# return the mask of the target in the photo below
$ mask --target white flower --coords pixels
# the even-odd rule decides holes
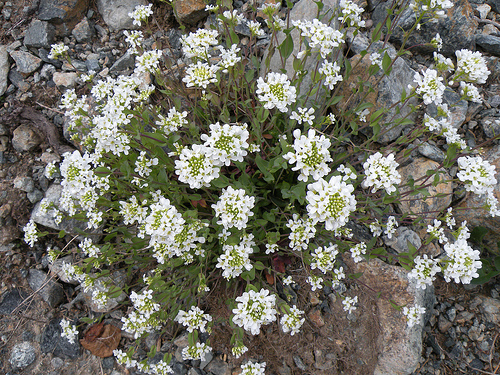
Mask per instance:
[[[141,56],[136,57],[136,64],[135,73],[143,73],[148,72],[153,74],[159,70],[159,62],[162,55],[162,50],[153,50],[144,52]]]
[[[278,245],[276,244],[266,244],[266,254],[270,254],[276,252],[278,249]]]
[[[332,176],[328,182],[322,178],[315,182],[308,185],[308,191],[306,197],[308,214],[314,223],[321,222],[325,222],[325,229],[332,231],[342,227],[348,222],[350,213],[354,211],[356,207],[356,200],[353,194],[354,187],[345,183],[340,176]]]
[[[426,285],[431,285],[435,279],[436,273],[440,272],[439,262],[429,258],[425,253],[423,256],[424,257],[418,256],[414,259],[414,266],[410,273],[408,273],[408,279],[415,279],[417,283],[416,286],[417,288],[426,289]]]
[[[297,180],[306,182],[309,178],[311,175],[315,181],[326,175],[331,171],[327,163],[331,162],[333,160],[330,155],[329,147],[331,146],[330,140],[323,135],[317,136],[315,129],[310,129],[306,135],[301,135],[300,129],[296,129],[293,133],[295,139],[293,147],[295,152],[289,152],[282,157],[291,164],[297,163],[292,169],[294,171],[300,170],[301,172]]]
[[[302,108],[298,107],[297,110],[299,112],[292,111],[290,118],[290,119],[295,120],[299,123],[297,124],[307,123],[312,126],[313,125],[313,121],[315,117],[314,114],[314,109],[312,108],[306,109],[308,108]]]
[[[271,72],[266,77],[266,81],[260,76],[257,82],[257,88],[256,92],[260,101],[263,102],[265,109],[271,109],[276,108],[282,112],[287,112],[287,106],[295,102],[296,98],[296,88],[292,86],[286,74],[275,73]]]
[[[120,364],[125,365],[127,369],[128,368],[136,367],[137,365],[137,361],[130,358],[129,355],[121,350],[115,349],[112,354],[116,357],[116,361]]]
[[[133,30],[129,32],[128,30],[124,30],[124,32],[123,32],[126,37],[125,41],[130,45],[130,47],[129,51],[134,54],[138,54],[139,50],[137,49],[142,46],[144,39],[143,35],[141,31]]]
[[[482,263],[480,260],[480,253],[478,250],[474,250],[470,247],[465,239],[459,238],[454,244],[448,243],[443,246],[448,259],[444,261],[442,268],[445,280],[449,283],[452,278],[457,283],[461,282],[464,284],[469,284],[473,278],[479,277],[477,270],[482,267]]]
[[[290,285],[294,283],[292,276],[289,275],[289,276],[284,277],[282,281],[284,285]]]
[[[335,244],[330,244],[330,246],[320,247],[316,248],[314,252],[311,255],[313,259],[311,263],[311,269],[320,269],[324,273],[331,272],[335,264],[335,258],[338,254],[337,245]]]
[[[188,332],[193,332],[193,330],[198,330],[201,332],[206,332],[206,323],[212,321],[212,318],[209,314],[205,314],[203,310],[195,306],[191,306],[190,310],[186,312],[187,311],[180,310],[178,314],[174,320],[186,327],[187,327]]]
[[[362,255],[366,254],[367,248],[367,247],[366,243],[362,242],[361,242],[350,249],[351,255],[355,263],[361,262],[364,258],[363,259]]]
[[[49,162],[46,166],[44,172],[44,176],[48,179],[50,180],[54,178],[56,173],[57,173],[58,169],[55,164],[55,162]]]
[[[332,63],[324,60],[321,66],[317,71],[325,76],[325,80],[324,85],[329,87],[332,91],[336,83],[342,81],[344,77],[340,74],[340,66],[338,66],[336,62]]]
[[[217,223],[227,229],[228,228],[235,227],[240,230],[246,227],[249,217],[255,215],[251,210],[254,206],[256,198],[246,195],[244,189],[235,189],[229,185],[228,187],[222,190],[222,193],[217,203],[212,205],[212,207],[215,211],[215,215],[220,219]]]
[[[221,61],[218,63],[224,73],[227,73],[229,68],[234,66],[243,59],[238,54],[241,49],[237,47],[237,44],[233,44],[230,49],[226,50],[224,47],[220,46],[216,47],[219,48]]]
[[[380,54],[381,53],[374,52],[370,54],[370,59],[372,63],[372,65],[378,65],[381,70],[383,69],[382,58]]]
[[[474,102],[478,103],[482,103],[482,100],[477,87],[470,83],[466,83],[462,81],[461,83],[460,81],[460,93],[463,99]]]
[[[356,309],[356,305],[358,301],[358,297],[357,296],[353,297],[349,297],[347,296],[343,298],[342,302],[344,311],[345,311],[349,314],[350,314]]]
[[[153,374],[158,375],[162,375],[173,374],[174,372],[171,366],[167,365],[167,363],[162,360],[161,360],[155,364],[150,365],[150,370]]]
[[[306,280],[307,283],[311,285],[311,290],[314,291],[317,289],[321,289],[323,288],[322,284],[323,282],[323,278],[320,277],[315,275],[310,275]]]
[[[50,52],[47,57],[50,59],[56,59],[65,56],[67,52],[69,49],[69,47],[64,45],[63,43],[58,43],[60,44],[55,44],[51,45],[51,48]]]
[[[283,332],[288,333],[289,331],[291,336],[299,332],[300,329],[305,321],[305,318],[300,317],[304,314],[304,311],[299,310],[295,304],[291,309],[289,313],[285,313],[280,322]]]
[[[205,355],[213,350],[212,349],[212,348],[205,343],[202,343],[198,342],[194,345],[190,345],[186,347],[182,350],[182,359],[185,360],[198,360],[204,361],[205,359]]]
[[[409,308],[405,306],[403,309],[403,314],[406,318],[408,327],[410,328],[414,326],[416,324],[420,324],[422,315],[425,314],[425,308],[422,307],[418,305]]]
[[[242,241],[237,245],[224,244],[222,248],[223,252],[219,257],[215,268],[222,268],[223,270],[222,276],[227,280],[237,277],[243,272],[243,269],[250,271],[253,267],[248,256],[253,253],[253,247],[256,243],[246,244]]]
[[[248,20],[250,21],[247,21],[247,26],[248,26],[250,30],[252,35],[258,38],[264,37],[265,35],[265,33],[263,29],[262,28],[260,23],[252,20]]]
[[[61,337],[65,338],[72,344],[74,344],[78,336],[78,331],[75,325],[71,325],[70,322],[65,319],[60,320],[60,325],[62,329]]]
[[[164,133],[167,135],[174,132],[181,127],[188,124],[187,117],[187,111],[179,112],[174,108],[170,108],[167,118],[160,114],[158,115],[159,119],[155,122],[157,126],[161,127]]]
[[[453,7],[453,2],[449,0],[411,0],[409,5],[411,9],[417,13],[416,16],[418,17],[423,14],[426,17],[423,19],[429,19],[430,22],[437,22],[439,19],[446,18],[447,14],[446,14],[445,10]],[[419,27],[416,28],[419,29]]]
[[[100,253],[101,252],[99,248],[93,244],[93,242],[90,238],[86,238],[79,244],[79,248],[84,252],[84,254],[90,257],[97,257]]]
[[[247,363],[241,365],[242,373],[241,371],[240,375],[264,375],[265,373],[266,362],[258,363],[247,362]]]
[[[298,214],[293,214],[293,219],[289,220],[286,225],[291,231],[289,237],[290,241],[289,246],[294,250],[298,251],[307,249],[308,244],[310,239],[314,237],[316,230],[312,221],[311,218],[301,219]]]
[[[388,219],[384,233],[386,234],[389,239],[391,239],[393,234],[395,233],[396,229],[398,226],[398,224],[395,217],[393,216],[389,216]]]
[[[375,154],[370,156],[363,165],[366,177],[361,184],[363,188],[373,187],[370,193],[374,193],[379,189],[384,188],[387,194],[391,194],[397,190],[395,186],[401,182],[401,176],[397,170],[398,164],[395,160],[394,154],[390,154],[385,158],[379,151]]]
[[[487,160],[483,160],[480,156],[475,157],[471,156],[466,156],[458,158],[459,171],[457,174],[458,179],[464,183],[467,191],[471,191],[477,194],[485,194],[489,191],[492,190],[497,183],[495,176],[495,166],[490,164]]]
[[[427,69],[422,76],[418,73],[415,73],[414,82],[416,82],[418,86],[416,89],[417,94],[423,95],[422,96],[424,104],[428,105],[433,102],[437,105],[441,104],[443,95],[446,87],[442,82],[443,78],[438,76],[436,70],[431,69]]]
[[[219,24],[223,25],[222,24],[227,21],[230,24],[237,25],[242,23],[245,18],[243,14],[241,14],[236,10],[228,10],[223,12],[222,16],[223,17],[219,16]]]
[[[436,48],[439,52],[440,51],[443,45],[443,41],[440,36],[438,32],[435,37],[431,40],[431,43],[435,49]]]
[[[216,165],[220,166],[224,165],[229,166],[232,161],[236,161],[243,162],[243,158],[247,155],[249,133],[247,129],[247,124],[242,124],[230,125],[228,124],[220,125],[219,122],[209,125],[210,129],[210,134],[201,134],[201,140],[205,141],[204,146],[207,146],[207,156],[211,158]]]
[[[233,355],[236,357],[234,358],[238,358],[243,354],[248,351],[248,348],[240,341],[238,341],[232,348],[231,350]]]
[[[147,178],[152,171],[151,167],[154,166],[158,165],[158,159],[156,158],[149,159],[145,156],[148,154],[144,151],[141,151],[135,163],[135,167],[134,171],[139,174],[140,177]]]
[[[427,232],[431,234],[433,238],[434,238],[438,239],[440,244],[446,243],[447,239],[444,232],[444,228],[440,228],[440,227],[442,223],[434,218],[434,225],[430,225],[430,223],[427,227]]]
[[[483,84],[485,83],[490,73],[487,67],[486,61],[480,52],[473,52],[466,49],[460,50],[455,52],[457,59],[457,66],[455,74],[453,77],[456,80],[462,80],[468,82]]]
[[[153,14],[152,8],[152,4],[150,4],[146,6],[144,5],[137,5],[134,10],[133,12],[128,13],[129,18],[130,17],[134,19],[133,24],[139,26],[141,26],[141,22],[147,22],[149,16]]]
[[[292,21],[293,26],[301,30],[301,36],[309,38],[309,47],[312,49],[318,48],[322,58],[324,59],[333,52],[334,48],[339,47],[344,41],[344,36],[340,31],[332,28],[315,18],[311,21],[297,20],[299,21]]]
[[[195,189],[210,186],[210,182],[219,176],[220,169],[208,155],[209,151],[206,146],[193,144],[191,149],[187,147],[183,148],[179,156],[179,160],[175,161],[175,169],[180,181],[189,184],[190,188]]]
[[[338,18],[341,22],[346,23],[348,27],[352,26],[363,27],[365,26],[365,21],[362,21],[360,16],[364,9],[359,7],[358,5],[349,0],[340,0],[340,8],[342,12],[342,16]]]
[[[191,86],[200,87],[206,89],[210,83],[216,83],[217,79],[216,74],[219,69],[218,65],[211,65],[199,61],[195,64],[190,64],[186,70],[186,74],[182,81],[186,83],[186,87],[193,87]]]
[[[369,224],[369,227],[372,234],[376,237],[380,236],[383,232],[382,228],[377,218],[375,221]]]
[[[182,44],[182,49],[186,57],[207,60],[209,56],[208,53],[210,46],[214,46],[218,44],[217,38],[219,33],[215,30],[203,29],[199,29],[195,32],[193,32],[186,36],[187,35],[182,36],[181,40]]]
[[[253,290],[243,293],[242,296],[235,298],[238,303],[236,308],[232,310],[234,315],[232,320],[238,326],[243,328],[252,335],[256,335],[260,333],[260,329],[263,324],[268,324],[276,320],[276,316],[277,312],[274,307],[276,298],[275,295],[269,295],[269,290],[265,289],[261,289],[258,293]]]
[[[435,67],[438,71],[443,72],[450,72],[454,69],[454,65],[451,59],[447,58],[440,54],[436,52],[433,53],[435,63]]]
[[[32,218],[30,219],[23,229],[25,233],[24,237],[24,241],[32,247],[34,246],[34,243],[38,241],[38,233],[36,225]]]

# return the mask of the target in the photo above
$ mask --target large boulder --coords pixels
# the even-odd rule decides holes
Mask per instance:
[[[137,6],[141,5],[145,6],[149,4],[144,0],[97,0],[97,4],[98,10],[105,22],[111,30],[116,31],[127,29],[133,29],[137,27],[133,23],[133,19],[128,14],[134,10]]]

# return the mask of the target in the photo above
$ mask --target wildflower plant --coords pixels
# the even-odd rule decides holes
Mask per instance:
[[[238,357],[248,351],[246,334],[257,335],[265,325],[280,323],[283,331],[298,335],[304,321],[301,303],[291,306],[270,278],[285,285],[301,281],[313,291],[346,283],[351,271],[340,258],[361,262],[377,256],[403,265],[420,288],[426,288],[440,272],[447,281],[468,283],[478,275],[481,264],[478,251],[469,246],[466,224],[457,229],[451,213],[432,213],[436,222],[426,220],[425,213],[396,211],[395,206],[441,181],[440,170],[431,170],[420,179],[402,182],[401,163],[414,149],[414,140],[444,139],[448,148],[442,168],[460,167],[456,180],[469,192],[486,196],[490,214],[500,214],[493,191],[496,181],[494,168],[468,147],[450,120],[450,110],[443,100],[443,93],[459,81],[462,96],[479,101],[476,85],[486,82],[489,73],[480,52],[458,51],[455,62],[436,54],[435,65],[415,75],[413,84],[402,94],[400,105],[408,105],[411,99],[438,106],[437,116],[426,112],[422,124],[415,124],[407,119],[385,118],[386,110],[371,111],[363,81],[353,93],[355,106],[334,106],[347,100],[339,91],[354,69],[343,54],[348,27],[354,30],[354,38],[365,24],[362,9],[349,0],[342,0],[332,14],[323,14],[321,5],[316,20],[287,22],[280,18],[279,4],[262,4],[265,22],[247,19],[220,1],[209,7],[218,21],[181,37],[184,70],[160,50],[144,51],[140,31],[125,34],[131,52],[137,55],[135,71],[129,77],[94,78],[89,96],[78,98],[73,89],[60,99],[75,141],[82,150],[64,154],[60,166],[49,165],[46,174],[61,176],[62,196],[52,210],[85,221],[88,228],[103,234],[99,240],[83,239],[80,244],[81,262],[63,266],[67,276],[93,291],[92,297],[99,303],[126,291],[132,307],[122,319],[123,329],[138,339],[175,321],[189,331],[189,345],[181,352],[184,359],[203,359],[211,349],[209,342],[198,339],[198,333],[210,332],[213,312],[203,310],[213,287],[225,284],[237,291],[231,304],[232,353]],[[415,249],[398,255],[389,255],[380,245],[402,225],[427,227],[428,240],[443,246],[441,258],[433,259]],[[151,269],[143,285],[107,288],[100,284],[101,277],[122,266],[132,274]],[[396,59],[404,58],[405,45],[392,57],[385,49],[360,54],[370,61],[370,73],[388,76]],[[411,1],[417,23],[442,17],[452,4],[448,1]],[[303,274],[292,277],[272,261],[282,255],[301,265]],[[389,130],[400,125],[410,126],[410,131],[391,144],[380,139]],[[118,362],[130,367],[151,366],[132,359],[132,352],[114,351]],[[252,44],[266,33],[270,34],[269,54],[263,57]],[[350,226],[354,222],[374,234],[368,243],[356,238]],[[251,30],[250,43],[244,47],[234,27],[245,22]],[[32,247],[40,234],[31,220],[25,227],[25,239]],[[153,8],[144,7],[130,14],[136,24],[147,21]],[[263,374],[265,364],[247,363],[241,370],[246,374]],[[358,304],[357,296],[341,298],[344,310],[350,314]],[[271,67],[272,54],[278,55],[282,67],[292,60],[293,72]],[[405,308],[409,326],[416,323],[422,308]],[[381,37],[381,24],[373,32],[369,47],[375,46]],[[312,87],[303,91],[304,75],[312,76]],[[297,46],[289,34],[295,29],[301,34]],[[53,53],[65,54],[65,49],[57,46]],[[305,71],[308,60],[316,68]],[[145,77],[153,77],[153,84],[145,84]],[[433,43],[439,48],[441,40],[437,35]],[[387,22],[392,31],[399,26]]]

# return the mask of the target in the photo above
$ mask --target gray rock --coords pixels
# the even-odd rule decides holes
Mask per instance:
[[[90,42],[94,33],[93,29],[86,18],[85,18],[75,26],[72,32],[72,34],[79,43],[88,42]]]
[[[52,279],[43,271],[34,269],[30,269],[28,278],[28,282],[32,290],[39,293],[40,297],[46,302],[53,308],[60,304],[64,297],[64,292],[62,286],[56,281]]]
[[[42,332],[40,343],[40,350],[44,353],[52,353],[52,355],[63,358],[68,358],[73,359],[79,357],[81,354],[81,347],[79,341],[76,339],[74,343],[70,343],[66,338],[61,337],[62,329],[60,325],[60,319],[52,319]]]
[[[53,368],[57,369],[61,368],[64,364],[64,362],[61,358],[57,357],[53,357],[51,361],[51,364]]]
[[[60,258],[56,259],[53,263],[49,265],[49,270],[56,275],[63,282],[72,284],[76,285],[80,283],[79,282],[72,279],[68,279],[63,271],[63,264],[67,263],[68,264],[72,264],[74,263],[71,255],[69,255],[62,258]]]
[[[127,29],[134,29],[138,27],[133,24],[133,19],[127,15],[134,10],[137,5],[149,5],[145,0],[97,0],[97,4],[98,10],[105,22],[111,30],[116,31]]]
[[[15,288],[3,294],[2,302],[1,300],[0,305],[0,314],[9,315],[16,311],[22,312],[27,309],[30,304],[29,303],[23,304],[23,301],[29,296],[25,292],[17,288]]]
[[[488,116],[481,120],[481,125],[485,134],[488,138],[493,138],[499,135],[500,133],[500,118],[496,117]]]
[[[124,71],[129,69],[133,69],[135,65],[135,55],[128,50],[127,50],[125,54],[117,60],[116,61],[110,68],[110,72],[115,73]]]
[[[208,14],[205,9],[205,5],[203,0],[175,0],[173,4],[174,15],[179,23],[184,24],[194,25]]]
[[[295,71],[293,67],[293,56],[299,52],[300,44],[300,30],[294,29],[290,34],[294,44],[294,49],[291,56],[287,60],[284,68],[279,54],[277,50],[271,58],[269,68],[269,72],[279,72],[283,68],[287,73],[290,80],[293,76]],[[318,6],[312,0],[301,0],[295,4],[289,15],[290,22],[299,20],[310,21],[317,17]],[[308,93],[313,84],[311,74],[306,74],[300,86],[297,90],[297,98]],[[313,71],[320,58],[320,54],[314,54],[306,60],[303,69],[305,71]],[[326,0],[322,2],[324,6],[322,13],[324,14],[328,11],[338,8],[339,4],[339,0]],[[278,32],[276,45],[280,45],[285,39],[285,34],[282,32]],[[262,64],[260,75],[263,76],[267,73],[265,64]],[[338,21],[334,19],[331,25],[334,29],[338,27]],[[326,94],[327,87],[321,87],[322,93]],[[264,62],[269,51],[266,51],[263,60]],[[312,97],[307,103],[311,102],[313,99]]]
[[[489,0],[485,2],[491,6],[493,11],[500,14],[500,0]]]
[[[418,152],[423,156],[436,162],[441,163],[445,160],[446,154],[440,149],[436,146],[427,142],[425,142],[418,147]]]
[[[9,62],[9,55],[7,52],[7,46],[0,46],[0,96],[4,94],[6,92],[8,84],[8,78],[10,65]]]
[[[17,176],[14,180],[13,184],[15,188],[23,191],[28,193],[33,191],[35,187],[34,186],[34,182],[32,178],[31,177],[23,176]]]
[[[53,75],[56,71],[56,69],[53,65],[49,64],[44,64],[40,72],[40,78],[49,81],[47,80],[51,80]]]
[[[30,203],[34,204],[38,202],[43,199],[44,195],[44,193],[38,189],[34,189],[33,191],[27,193],[27,197],[30,202]]]
[[[42,61],[41,59],[35,56],[30,53],[19,51],[11,51],[10,55],[16,63],[18,72],[24,74],[28,75],[32,73],[38,69],[41,65]]]
[[[74,88],[76,85],[78,78],[78,74],[74,72],[55,72],[52,78],[57,87],[64,90],[65,89]]]
[[[26,31],[24,39],[24,45],[29,48],[51,48],[51,46],[54,42],[55,32],[54,26],[47,22],[38,20],[34,20]]]
[[[295,355],[294,354],[293,359],[295,364],[300,370],[305,371],[307,370],[307,366],[305,365],[300,357],[301,356]]]
[[[225,362],[218,358],[214,358],[207,366],[205,371],[213,374],[214,375],[226,375],[231,373],[231,370],[228,363]]]
[[[492,35],[491,35],[480,34],[476,35],[476,44],[483,50],[495,56],[500,56],[500,38]]]
[[[71,30],[84,16],[89,6],[90,0],[40,0],[40,4],[38,10],[38,19],[56,24],[66,23]]]
[[[500,300],[488,297],[484,297],[480,296],[482,301],[480,306],[480,310],[485,318],[486,321],[495,325],[500,323]]]
[[[87,70],[90,71],[99,72],[101,67],[100,66],[98,59],[94,58],[93,59],[89,58],[88,58],[85,63],[86,67]]]
[[[385,244],[389,246],[399,253],[405,252],[409,252],[408,243],[409,241],[416,249],[420,248],[422,244],[420,238],[417,233],[410,229],[406,227],[398,227],[395,233],[390,240],[387,236],[384,236],[384,240]]]
[[[204,361],[201,361],[200,366],[199,366],[201,370],[205,369],[206,366],[212,361],[213,357],[213,356],[212,352],[209,352],[205,354],[205,358]]]
[[[35,349],[30,342],[27,341],[17,344],[13,347],[9,361],[11,365],[14,369],[22,369],[28,366],[36,360],[36,354]]]
[[[24,80],[24,78],[22,74],[17,71],[17,69],[11,69],[8,74],[8,77],[12,84],[16,87],[22,92],[27,92],[30,88],[30,84]]]
[[[441,331],[439,332],[445,333],[454,325],[442,315],[440,315],[438,321],[438,329]]]
[[[37,147],[41,142],[40,138],[33,128],[26,124],[21,124],[15,129],[13,133],[12,144],[15,150],[19,152],[26,152],[31,151]]]
[[[127,296],[123,291],[118,297],[114,298],[109,298],[104,306],[97,304],[92,297],[92,291],[82,291],[82,296],[84,300],[92,311],[99,313],[107,313],[118,306]],[[112,286],[116,286],[120,288],[124,287],[127,280],[127,273],[124,271],[114,271],[109,278],[107,276],[98,278],[96,281],[93,289],[96,289],[102,292],[107,293]]]
[[[452,126],[456,128],[460,128],[466,119],[468,107],[468,102],[464,100],[460,100],[460,95],[456,92],[450,89],[446,89],[443,95],[443,103],[448,105],[451,114],[450,118]],[[433,117],[437,116],[437,106],[432,102],[427,108],[428,114]]]

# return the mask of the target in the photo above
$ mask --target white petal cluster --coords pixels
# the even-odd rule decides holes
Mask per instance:
[[[243,23],[245,18],[243,14],[239,13],[236,9],[231,11],[228,10],[223,12],[222,16],[223,17],[219,16],[219,23],[221,26],[224,22],[228,22],[230,24],[237,25]]]
[[[470,83],[467,83],[463,81],[461,82],[460,83],[460,93],[463,99],[477,103],[482,103],[482,100],[477,87]]]
[[[425,14],[425,19],[430,19],[430,22],[436,22],[440,19],[446,18],[447,14],[445,10],[453,7],[453,2],[449,0],[411,0],[409,7],[417,13],[417,18],[421,13]]]
[[[290,119],[295,120],[296,120],[298,124],[307,123],[312,126],[313,125],[313,121],[315,117],[314,114],[314,109],[312,108],[302,108],[300,107],[296,109],[299,112],[292,111],[291,114]]]
[[[157,328],[159,324],[156,317],[157,313],[160,309],[160,305],[153,300],[152,290],[146,290],[139,294],[132,292],[130,296],[132,303],[133,301],[134,310],[130,312],[128,316],[120,318],[123,323],[122,330],[134,334],[134,338],[136,339],[142,336],[145,332],[150,332]]]
[[[212,320],[212,318],[209,314],[205,314],[203,310],[202,310],[196,306],[191,306],[189,311],[180,310],[175,319],[174,320],[186,327],[188,332],[193,332],[193,330],[198,330],[201,332],[206,332],[206,324]]]
[[[307,283],[311,285],[311,290],[314,291],[318,289],[322,289],[323,287],[322,283],[324,282],[323,278],[316,275],[310,275],[306,280]]]
[[[321,66],[318,70],[319,73],[324,75],[325,77],[324,85],[329,87],[332,91],[336,83],[342,81],[344,77],[340,73],[341,67],[335,62],[332,63],[324,60]]]
[[[47,57],[50,59],[56,59],[62,57],[66,54],[69,49],[70,48],[62,43],[58,43],[60,44],[55,44],[51,45],[51,49]]]
[[[24,237],[24,241],[32,247],[34,246],[34,243],[38,241],[38,233],[36,225],[32,218],[31,218],[25,226],[24,226],[23,230],[25,233]]]
[[[325,273],[332,271],[335,264],[335,259],[338,254],[337,245],[335,244],[330,244],[329,246],[319,247],[315,249],[313,253],[311,253],[312,259],[311,265],[311,269],[318,269]]]
[[[141,55],[136,58],[136,64],[135,73],[151,73],[153,74],[158,71],[160,59],[162,55],[162,50],[152,50],[150,51],[146,51]]]
[[[236,65],[236,63],[240,62],[242,58],[237,54],[241,49],[237,47],[237,44],[233,44],[230,49],[226,50],[223,46],[218,46],[217,49],[219,48],[221,61],[220,60],[219,65],[224,73],[228,73],[228,69]]]
[[[125,42],[129,44],[130,46],[129,51],[134,54],[138,54],[139,52],[138,48],[143,46],[142,45],[143,41],[144,41],[143,34],[141,31],[133,30],[129,32],[128,30],[124,30],[124,34],[126,37]]]
[[[222,276],[228,280],[239,276],[244,270],[250,271],[253,267],[248,256],[253,253],[253,247],[255,244],[252,240],[250,244],[244,243],[247,241],[242,241],[236,245],[225,244],[222,249],[224,253],[219,256],[216,268],[221,268],[223,271]]]
[[[143,223],[144,220],[147,215],[147,208],[142,206],[137,200],[137,196],[131,196],[128,202],[120,201],[120,209],[119,213],[123,216],[124,224],[127,225],[134,224],[135,222],[139,223]]]
[[[161,127],[161,128],[166,135],[168,135],[176,131],[180,128],[188,124],[187,117],[187,111],[179,112],[175,108],[171,108],[168,113],[166,118],[161,114],[158,115],[159,119],[155,122],[157,126]]]
[[[441,226],[442,222],[435,219],[434,220],[433,225],[429,224],[427,227],[427,232],[434,238],[438,239],[439,243],[443,244],[447,242],[447,239],[444,232],[444,228],[442,227]]]
[[[409,308],[405,306],[404,308],[403,306],[403,314],[406,318],[408,327],[410,328],[414,326],[416,324],[420,324],[421,322],[422,315],[425,314],[425,308],[422,307],[418,305]]]
[[[464,156],[457,159],[459,170],[457,176],[465,185],[466,190],[479,194],[485,194],[490,190],[492,190],[497,183],[495,176],[495,166],[490,164],[487,160],[483,160],[480,156],[472,157],[474,156]]]
[[[85,238],[79,245],[79,247],[87,257],[96,257],[100,254],[100,250],[97,246],[93,244],[93,241],[89,238]]]
[[[414,80],[418,86],[416,89],[417,94],[422,95],[423,100],[426,105],[428,105],[433,102],[437,105],[441,104],[443,95],[446,87],[442,82],[443,78],[439,76],[436,70],[432,69],[427,69],[422,76],[418,73],[415,73]]]
[[[300,331],[300,329],[305,321],[305,318],[302,318],[302,315],[304,315],[304,311],[299,310],[295,304],[291,309],[289,313],[284,314],[280,321],[283,332],[288,333],[289,331],[292,336]]]
[[[367,248],[367,247],[366,243],[362,242],[350,248],[351,255],[355,263],[361,262],[364,259],[362,255],[366,254]]]
[[[393,234],[396,232],[396,228],[398,227],[398,223],[395,217],[393,216],[389,216],[386,225],[384,232],[384,234],[386,234],[389,239],[391,239]]]
[[[152,4],[148,4],[150,5],[137,5],[134,10],[127,15],[132,18],[134,20],[133,23],[134,25],[141,26],[141,22],[147,22],[149,15],[150,17],[153,13],[152,8]]]
[[[189,184],[191,189],[197,189],[210,186],[210,182],[219,176],[220,169],[214,162],[214,160],[207,156],[211,152],[206,146],[193,144],[191,148],[187,147],[183,148],[179,156],[179,160],[175,160],[175,171],[178,176],[180,181]]]
[[[248,20],[250,21],[247,21],[247,25],[250,30],[252,35],[258,38],[264,37],[265,35],[265,33],[260,23],[252,20]]]
[[[318,48],[322,58],[326,58],[336,48],[342,43],[344,42],[343,35],[339,30],[335,30],[331,27],[323,23],[316,18],[311,21],[300,20],[296,21],[292,21],[292,24],[301,31],[301,36],[309,38],[309,47],[313,49]]]
[[[78,331],[76,326],[75,325],[71,325],[70,322],[63,318],[60,322],[61,329],[62,327],[61,337],[65,338],[72,344],[74,344],[76,339],[78,338]]]
[[[181,39],[182,45],[182,50],[186,57],[191,58],[195,58],[199,59],[208,60],[209,48],[218,44],[218,39],[217,41],[218,33],[216,30],[203,29],[199,29],[195,32],[191,32],[188,36],[184,35]]]
[[[315,182],[308,185],[308,191],[306,197],[308,214],[314,223],[321,222],[325,222],[325,226],[326,230],[333,231],[344,226],[349,221],[349,216],[356,208],[356,200],[353,194],[354,189],[353,185],[349,185],[342,181],[342,176],[332,176],[328,182],[322,178]]]
[[[244,157],[247,155],[249,133],[247,129],[247,124],[240,124],[232,125],[228,124],[220,125],[218,121],[217,123],[209,125],[210,129],[210,135],[202,134],[201,139],[206,142],[204,144],[207,148],[207,154],[215,163],[215,164],[220,166],[224,165],[229,166],[232,160],[242,162]]]
[[[438,261],[431,259],[425,254],[422,256],[424,257],[418,256],[414,259],[414,267],[408,274],[408,279],[415,279],[417,284],[416,285],[417,288],[426,289],[426,285],[431,285],[435,279],[436,274],[441,271]]]
[[[134,171],[139,174],[140,177],[147,178],[152,171],[151,167],[154,166],[158,165],[158,159],[156,158],[147,159],[147,154],[145,151],[141,151],[135,163],[135,167]]]
[[[345,311],[349,314],[350,314],[356,309],[356,305],[358,301],[358,296],[350,297],[347,296],[343,298],[342,302],[344,311]]]
[[[181,80],[186,83],[186,87],[197,87],[201,88],[206,89],[210,83],[217,83],[217,78],[216,74],[220,67],[216,65],[212,65],[199,61],[197,63],[189,65],[186,71],[185,77]]]
[[[265,373],[266,362],[258,363],[247,362],[247,363],[241,365],[241,375],[264,375]]]
[[[238,341],[231,349],[233,356],[235,356],[235,358],[238,358],[243,354],[248,351],[248,347],[245,346],[242,341]]]
[[[225,229],[235,227],[240,230],[246,227],[249,217],[255,214],[251,211],[255,204],[255,197],[246,195],[244,189],[235,189],[229,186],[223,190],[218,202],[211,207],[215,210],[215,215],[220,219],[216,224],[223,225]]]
[[[202,343],[198,342],[194,345],[190,345],[186,347],[182,350],[182,359],[185,360],[198,360],[204,361],[205,359],[205,355],[212,351],[212,348],[205,343]]]
[[[289,237],[290,241],[289,246],[294,250],[298,251],[307,249],[310,239],[314,238],[316,231],[313,221],[309,218],[304,219],[300,218],[298,214],[293,214],[293,219],[289,220],[286,225],[291,231]]]
[[[453,79],[469,82],[482,84],[486,83],[486,81],[490,73],[485,60],[481,53],[477,51],[475,52],[465,49],[460,50],[455,52],[457,59],[457,66],[455,74]]]
[[[297,180],[306,182],[309,178],[311,175],[315,181],[326,175],[331,171],[327,163],[331,162],[333,160],[330,155],[329,146],[330,148],[332,142],[323,135],[317,136],[315,129],[310,129],[306,135],[301,135],[300,129],[295,129],[293,133],[295,140],[293,146],[295,152],[289,152],[282,157],[291,164],[297,164],[291,169],[294,171],[300,170],[301,172]]]
[[[434,65],[437,70],[441,72],[450,72],[454,70],[454,65],[451,59],[444,56],[438,53],[434,52],[433,54],[435,63]]]
[[[443,246],[448,259],[442,267],[445,280],[449,283],[452,278],[457,283],[461,282],[464,284],[469,284],[473,278],[479,277],[477,270],[482,267],[482,263],[480,260],[480,252],[477,250],[473,250],[467,243],[466,239],[458,238],[454,244],[448,243]]]
[[[253,290],[243,293],[242,296],[236,298],[236,302],[238,302],[237,308],[233,309],[233,322],[240,327],[244,328],[248,332],[253,335],[256,335],[260,333],[260,329],[263,324],[265,325],[275,321],[277,312],[275,309],[276,295],[269,295],[269,290],[265,289],[261,289],[258,293]]]
[[[185,221],[175,207],[171,204],[169,199],[161,197],[158,202],[151,204],[149,214],[144,221],[144,232],[151,237],[150,242],[152,246],[155,243],[167,243],[172,242],[173,238],[182,231]]]
[[[387,194],[391,194],[396,191],[395,185],[398,185],[401,181],[401,176],[397,170],[398,164],[395,160],[394,154],[390,154],[385,157],[379,152],[375,154],[371,155],[363,165],[366,177],[362,183],[363,188],[373,187],[371,191],[373,193],[380,189],[384,188]]]
[[[113,352],[114,357],[115,356],[117,363],[123,365],[127,368],[132,368],[137,366],[137,361],[131,359],[131,356],[121,350],[117,349],[116,348]]]
[[[363,13],[364,9],[360,7],[356,4],[350,0],[340,0],[339,4],[341,11],[342,16],[338,18],[341,22],[346,23],[348,27],[354,26],[363,27],[365,26],[365,21],[361,20],[361,13]]]
[[[286,74],[283,74],[271,72],[266,77],[266,81],[260,76],[257,82],[257,88],[256,92],[259,100],[263,103],[266,109],[272,109],[276,107],[280,112],[287,112],[288,110],[287,106],[295,102],[296,98],[296,88],[292,86]]]

